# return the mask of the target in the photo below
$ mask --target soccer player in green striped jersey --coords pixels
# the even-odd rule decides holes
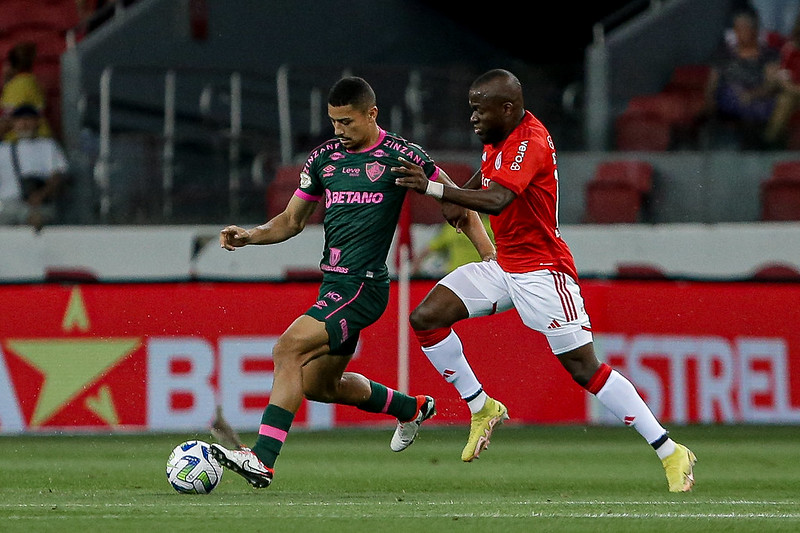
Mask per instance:
[[[272,481],[276,459],[303,399],[354,406],[367,412],[384,413],[399,420],[390,447],[400,452],[413,442],[421,424],[435,413],[435,400],[427,395],[410,396],[345,370],[356,348],[360,331],[378,320],[388,304],[390,283],[386,261],[406,194],[414,194],[396,184],[393,170],[401,159],[420,166],[435,188],[452,182],[421,147],[381,128],[377,122],[378,110],[374,91],[366,81],[357,77],[346,77],[335,83],[328,96],[328,114],[336,136],[312,150],[299,176],[299,186],[284,211],[262,225],[248,230],[237,226],[228,226],[220,232],[220,246],[231,251],[244,245],[280,243],[300,233],[320,201],[325,203],[324,225],[325,241],[320,267],[324,276],[317,301],[282,334],[273,350],[274,378],[269,403],[263,414],[256,441],[252,449],[239,443],[233,450],[213,443],[212,454],[226,467],[240,474],[254,487],[268,487]],[[495,250],[477,213],[449,204],[442,205],[446,219],[469,236],[484,259],[494,257]]]

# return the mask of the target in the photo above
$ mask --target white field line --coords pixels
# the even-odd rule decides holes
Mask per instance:
[[[293,512],[292,518],[323,516],[313,509],[326,508],[324,516],[330,518],[352,518],[354,512],[361,518],[421,518],[430,517],[453,518],[576,518],[649,519],[658,518],[681,519],[754,519],[800,520],[800,507],[797,501],[741,500],[665,501],[554,501],[520,501],[503,503],[503,509],[476,513],[470,512],[453,512],[452,507],[469,504],[452,501],[428,502],[417,502],[411,501],[378,503],[374,502],[270,502],[275,508],[288,507],[308,510],[310,514]],[[196,502],[181,496],[159,503],[134,503],[128,502],[93,504],[71,502],[52,504],[0,503],[0,509],[15,510],[117,508],[159,509],[174,504],[183,508],[196,506],[206,508],[213,506],[228,507],[248,507],[248,503],[209,501],[200,496]],[[774,511],[752,511],[706,512],[696,511],[697,506],[724,505],[735,507],[753,506],[774,507]],[[542,509],[555,506],[586,507],[628,507],[624,510],[603,510],[547,511]],[[387,514],[361,513],[357,509],[377,505],[396,506],[398,512],[391,512]],[[666,512],[640,512],[628,508],[651,505],[680,507],[685,509]],[[49,517],[29,516],[12,514],[3,518],[22,521]],[[106,514],[97,518],[118,518],[123,515]],[[791,506],[791,512],[785,512],[775,507]],[[350,509],[347,513],[336,513],[335,508]],[[513,507],[535,507],[525,511]]]

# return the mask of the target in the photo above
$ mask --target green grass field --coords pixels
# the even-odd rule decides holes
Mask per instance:
[[[190,531],[239,532],[418,532],[466,531],[496,532],[566,531],[617,532],[800,531],[799,427],[694,426],[673,428],[673,437],[691,447],[698,457],[695,491],[688,494],[669,494],[659,460],[634,431],[619,427],[502,427],[496,431],[491,447],[479,460],[467,465],[458,459],[467,428],[424,427],[416,443],[402,454],[388,450],[391,429],[291,433],[277,466],[276,482],[269,489],[253,490],[238,476],[228,471],[211,495],[179,495],[168,485],[163,468],[171,448],[189,438],[211,439],[208,435],[54,436],[0,438],[0,532]]]

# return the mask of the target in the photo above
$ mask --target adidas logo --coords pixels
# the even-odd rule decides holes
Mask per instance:
[[[554,329],[559,328],[562,326],[555,320],[553,320],[547,328],[548,329]]]
[[[635,420],[635,416],[625,416],[624,419],[624,423],[626,426],[630,426],[634,424]]]
[[[445,379],[451,378],[455,373],[455,370],[449,369],[445,369],[442,374]]]

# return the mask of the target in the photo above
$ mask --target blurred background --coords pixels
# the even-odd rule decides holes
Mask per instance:
[[[227,224],[258,225],[281,211],[297,186],[298,169],[311,149],[332,135],[325,108],[328,88],[343,75],[364,76],[377,91],[380,125],[419,143],[460,184],[478,169],[481,147],[469,124],[468,87],[475,77],[492,68],[508,68],[522,80],[527,108],[548,126],[559,153],[560,227],[576,258],[600,356],[627,374],[665,422],[796,423],[800,418],[800,335],[793,331],[800,292],[800,87],[796,25],[800,0],[660,0],[531,2],[499,9],[454,7],[452,2],[403,0],[333,2],[320,0],[0,0],[0,53],[4,59],[3,119],[12,119],[13,50],[35,48],[35,59],[24,75],[38,83],[46,135],[62,147],[69,169],[47,225],[1,225],[0,229],[0,433],[64,428],[164,430],[204,428],[220,402],[239,427],[252,427],[269,395],[271,346],[289,322],[315,299],[317,285],[284,282],[318,280],[322,244],[321,211],[299,236],[279,245],[226,252],[219,249],[218,231]],[[533,391],[507,402],[520,422],[610,422],[608,416],[563,378],[553,358],[522,357],[476,361],[490,387]],[[414,267],[410,301],[415,304],[449,267],[428,252],[442,225],[441,213],[431,198],[410,194],[412,256],[427,259]],[[355,367],[390,385],[398,381],[399,326],[405,319],[394,292],[390,310],[362,340],[372,357],[354,360]],[[508,312],[463,335],[477,353],[547,353],[547,346]],[[458,400],[409,339],[411,383],[441,397],[442,423],[465,417]],[[312,403],[298,417],[311,428],[365,422],[352,412]],[[722,106],[718,80],[744,79],[753,93],[742,99],[743,114]],[[781,110],[778,134],[769,136],[773,116],[763,111]]]
[[[267,197],[280,167],[302,162],[308,151],[330,135],[324,99],[331,84],[345,73],[360,75],[372,82],[378,94],[381,124],[424,145],[438,161],[475,167],[480,147],[468,124],[467,86],[479,73],[498,66],[514,71],[524,84],[527,107],[547,124],[559,149],[562,185],[561,222],[565,224],[633,220],[637,222],[752,222],[764,219],[761,186],[776,162],[794,158],[800,135],[790,131],[779,145],[765,147],[744,145],[729,122],[711,120],[704,110],[704,93],[716,54],[730,36],[733,12],[747,3],[733,0],[601,1],[588,6],[566,1],[489,21],[443,2],[415,0],[349,3],[346,8],[329,2],[176,0],[122,0],[106,2],[87,0],[0,0],[3,11],[0,50],[4,54],[20,41],[35,41],[38,50],[34,71],[47,93],[46,117],[68,154],[72,175],[57,224],[195,224],[261,220],[270,215]],[[647,162],[651,179],[642,186],[642,206],[629,205],[616,214],[590,212],[586,196],[602,162],[614,159]],[[790,39],[793,14],[778,27],[763,10],[761,32],[775,50]],[[770,3],[790,14],[798,2]]]

